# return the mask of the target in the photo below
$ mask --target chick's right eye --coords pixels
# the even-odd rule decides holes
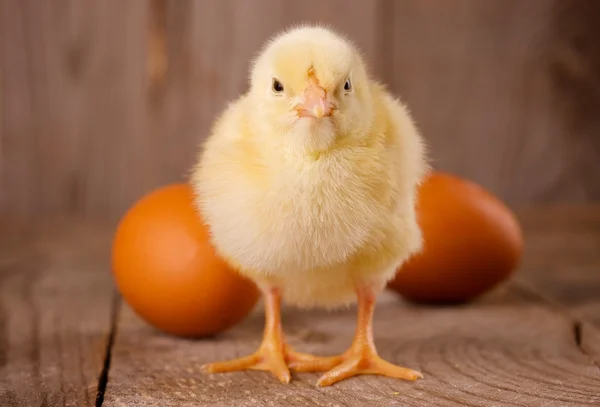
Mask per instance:
[[[279,93],[283,92],[284,88],[280,81],[276,79],[273,79],[272,88],[272,89],[275,93]]]

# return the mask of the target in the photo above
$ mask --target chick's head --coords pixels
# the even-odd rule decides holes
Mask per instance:
[[[297,27],[273,38],[265,47],[254,62],[251,72],[250,94],[253,99],[255,123],[263,129],[263,135],[282,146],[304,152],[316,152],[328,149],[341,139],[362,134],[369,126],[373,117],[368,72],[360,54],[352,43],[332,30],[320,27]]]

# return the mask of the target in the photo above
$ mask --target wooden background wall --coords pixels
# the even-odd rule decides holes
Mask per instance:
[[[68,212],[93,216],[118,216],[132,201],[155,186],[183,179],[216,113],[246,88],[247,62],[269,36],[291,24],[306,21],[329,23],[350,35],[364,51],[373,71],[408,103],[430,145],[435,167],[474,179],[513,205],[600,200],[600,55],[596,45],[600,34],[600,8],[597,1],[523,0],[314,0],[292,1],[268,0],[156,0],[152,1],[92,0],[0,0],[0,210],[22,215]]]

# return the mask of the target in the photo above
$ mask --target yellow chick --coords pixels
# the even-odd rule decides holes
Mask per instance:
[[[240,359],[209,364],[203,367],[210,372],[225,372],[249,369],[269,370],[282,382],[290,382],[290,368],[299,371],[327,371],[317,382],[321,387],[358,374],[377,374],[412,380],[422,377],[419,372],[392,364],[379,357],[373,340],[372,321],[376,298],[404,260],[421,249],[422,239],[415,212],[416,189],[428,168],[423,141],[406,108],[371,77],[357,48],[343,36],[329,29],[316,26],[300,26],[281,33],[267,43],[252,65],[249,91],[229,105],[218,119],[201,151],[190,181],[196,193],[198,208],[210,228],[216,251],[244,275],[255,281],[264,294],[266,321],[262,344],[254,354]],[[340,356],[319,357],[294,351],[285,341],[280,322],[280,305],[282,300],[299,307],[339,307],[358,300],[357,328],[351,347]]]

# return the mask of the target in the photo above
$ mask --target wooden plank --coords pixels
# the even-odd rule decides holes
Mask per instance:
[[[425,376],[423,380],[413,383],[372,376],[353,378],[322,390],[316,387],[317,374],[293,374],[292,384],[282,385],[265,372],[246,372],[207,376],[198,369],[201,364],[212,360],[240,356],[250,352],[258,345],[262,330],[262,316],[259,309],[241,324],[213,339],[199,340],[183,340],[159,333],[144,323],[126,307],[121,315],[114,347],[106,406],[162,406],[301,406],[390,406],[394,405],[431,406],[582,406],[600,404],[600,372],[576,346],[570,320],[537,300],[504,287],[475,304],[462,307],[418,307],[404,304],[388,292],[380,301],[375,320],[376,343],[385,358],[421,370]],[[287,309],[284,313],[284,328],[291,343],[299,349],[318,354],[331,354],[343,351],[349,345],[354,329],[354,309],[332,313],[318,312],[303,312]]]
[[[144,40],[145,2],[124,2],[117,0],[94,2],[66,0],[55,3],[26,0],[7,0],[0,3],[1,10],[0,60],[3,79],[2,100],[2,132],[1,183],[2,209],[21,214],[68,212],[83,214],[105,214],[119,203],[141,193],[149,185],[144,177],[146,156],[137,141],[144,138],[142,85],[145,77],[145,44]]]
[[[92,406],[96,404],[99,377],[103,369],[110,327],[111,303],[113,296],[112,282],[107,263],[107,237],[106,228],[87,228],[80,225],[53,222],[42,227],[24,227],[13,222],[0,221],[2,236],[0,240],[0,405],[13,407]]]
[[[600,118],[597,113],[597,108],[600,104],[600,54],[592,39],[600,37],[600,3],[594,0],[577,0],[567,2],[555,1],[551,18],[551,30],[547,43],[546,62],[547,72],[552,84],[551,91],[553,102],[557,109],[557,114],[565,124],[564,137],[569,140],[569,152],[571,157],[577,160],[571,164],[573,174],[589,179],[600,172],[600,139],[597,135],[600,127]],[[587,182],[586,195],[589,201],[600,201],[600,182]],[[563,182],[569,182],[567,177]]]
[[[460,0],[449,2],[442,0],[403,0],[389,3],[391,8],[391,67],[389,80],[392,88],[409,106],[430,146],[434,167],[473,179],[511,203],[583,201],[600,195],[600,180],[597,176],[598,151],[596,137],[598,123],[595,112],[576,119],[586,128],[575,127],[565,115],[577,104],[578,95],[597,93],[595,86],[587,84],[598,82],[591,67],[586,78],[574,72],[569,73],[572,80],[585,81],[585,85],[570,89],[569,103],[564,103],[566,91],[558,93],[551,72],[556,61],[562,65],[587,61],[573,61],[564,57],[579,51],[579,43],[588,43],[593,22],[586,22],[587,35],[582,35],[578,21],[571,20],[571,45],[565,47],[563,33],[556,33],[555,21],[561,2],[549,1],[527,2],[515,0],[499,2]],[[596,106],[597,102],[589,101],[586,106]],[[580,60],[594,57],[582,54]]]
[[[556,305],[572,316],[580,345],[600,367],[600,206],[585,207],[536,209],[521,213],[522,222],[526,232],[525,239],[528,248],[523,260],[523,272],[518,275],[518,279],[527,288]]]
[[[260,309],[240,325],[214,339],[195,341],[178,339],[158,333],[139,320],[127,307],[121,315],[105,402],[106,406],[269,405],[449,405],[508,405],[539,406],[595,405],[599,403],[600,370],[590,359],[586,344],[598,339],[585,333],[588,326],[594,329],[596,313],[588,313],[587,299],[593,299],[594,279],[579,280],[594,270],[600,214],[596,208],[573,211],[541,210],[522,216],[526,234],[527,250],[520,276],[530,283],[547,270],[559,283],[541,282],[539,287],[568,286],[555,296],[573,311],[569,316],[537,297],[507,285],[471,305],[460,307],[418,307],[402,303],[389,293],[380,300],[375,323],[377,343],[384,358],[422,370],[426,378],[413,384],[380,377],[357,377],[326,389],[315,388],[316,374],[295,375],[293,384],[284,387],[264,372],[204,376],[197,367],[208,360],[237,356],[252,351],[259,343],[262,326]],[[64,223],[58,220],[38,228],[22,228],[12,222],[0,221],[0,310],[0,405],[93,405],[99,376],[103,366],[109,324],[111,283],[108,271],[108,227],[87,227],[85,223]],[[322,355],[345,350],[353,333],[354,309],[332,313],[284,310],[285,329],[292,343],[300,349]],[[574,283],[564,274],[565,269],[574,270]],[[579,331],[571,314],[583,321]],[[562,273],[551,268],[554,262],[564,269]]]
[[[580,1],[566,7],[554,1],[529,2],[421,1],[306,0],[301,2],[227,0],[207,2],[187,0],[156,0],[149,2],[124,2],[117,0],[87,3],[76,0],[63,0],[53,4],[31,0],[5,0],[0,3],[0,118],[0,209],[27,215],[43,212],[118,216],[139,196],[155,186],[184,179],[192,165],[197,145],[202,141],[215,117],[231,99],[246,89],[248,63],[268,37],[291,24],[314,22],[329,24],[347,33],[363,50],[376,75],[408,103],[431,146],[435,167],[472,178],[511,203],[591,200],[599,197],[597,131],[595,58],[589,48],[577,46],[594,37],[595,13]]]

